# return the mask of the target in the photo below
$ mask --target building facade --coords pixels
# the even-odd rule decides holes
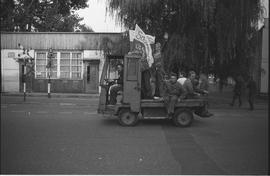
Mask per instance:
[[[23,89],[22,79],[24,72],[24,65],[16,61],[16,60],[23,51],[18,45],[19,44],[29,50],[29,54],[34,60],[32,67],[27,67],[26,86],[27,92],[47,92],[47,87],[49,76],[51,80],[51,92],[71,93],[99,93],[99,80],[105,58],[111,55],[118,56],[123,56],[125,52],[120,48],[123,46],[117,47],[121,49],[104,54],[104,46],[108,44],[103,41],[109,42],[111,46],[115,44],[121,45],[121,41],[123,37],[123,33],[74,33],[52,32],[42,32],[32,33],[28,32],[10,33],[6,33],[1,33],[1,84],[2,82],[1,92],[21,92]],[[51,47],[53,51],[52,66],[51,68],[47,68],[48,58],[48,52]]]
[[[261,80],[260,89],[260,93],[264,94],[268,94],[269,90],[269,20],[268,15],[269,14],[265,15],[264,25],[262,29],[262,39],[261,60],[261,70],[262,68],[261,75]]]

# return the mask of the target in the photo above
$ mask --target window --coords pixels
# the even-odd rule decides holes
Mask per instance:
[[[60,60],[60,78],[70,78],[70,53],[61,53]]]
[[[72,53],[71,66],[71,78],[74,79],[80,79],[82,75],[81,76],[82,70],[82,62],[81,53]]]
[[[37,52],[36,55],[36,78],[48,78],[57,79],[57,78],[64,79],[82,79],[82,68],[83,64],[82,59],[82,53],[80,52],[71,52],[68,51],[64,52],[56,52],[54,53],[54,57],[52,59],[52,65],[51,69],[47,68],[46,67],[48,62],[47,53],[48,52]]]
[[[50,64],[52,64],[51,69],[51,71],[48,67],[47,72],[48,75],[47,76],[48,78],[50,73],[50,78],[57,78],[57,53],[53,53],[52,63]]]
[[[37,53],[36,56],[36,78],[46,78],[46,73],[47,69],[46,71],[47,60],[46,53],[44,52],[39,52],[41,53]]]
[[[8,52],[8,58],[15,58],[15,53],[13,52]]]

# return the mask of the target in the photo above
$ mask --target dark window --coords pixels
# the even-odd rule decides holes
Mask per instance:
[[[90,81],[90,67],[91,66],[87,65],[87,83],[91,82]]]

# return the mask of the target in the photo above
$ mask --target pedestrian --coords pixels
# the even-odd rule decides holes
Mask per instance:
[[[202,90],[203,94],[202,92],[202,97],[207,103],[207,108],[209,108],[208,98],[209,90],[209,83],[207,75],[203,73],[201,73],[199,77],[199,82],[198,89],[201,90]]]
[[[199,86],[198,86],[200,90],[205,90],[205,93],[208,94],[209,86],[209,82],[207,77],[206,74],[202,73],[201,72],[199,79]]]
[[[176,104],[177,104],[179,96],[181,100],[182,97],[183,99],[184,94],[184,90],[181,84],[177,82],[177,76],[175,73],[171,73],[170,80],[165,82],[164,95],[164,103],[167,110],[168,116],[169,118],[173,118],[172,117],[174,113],[174,109]]]
[[[243,106],[242,105],[242,95],[244,87],[244,81],[242,76],[240,75],[238,75],[235,80],[235,85],[233,91],[233,98],[231,103],[229,104],[232,106],[234,106],[235,100],[238,99],[239,103],[239,107]]]
[[[249,79],[247,84],[248,92],[248,101],[250,106],[250,110],[254,110],[254,101],[256,94],[256,83],[253,78],[253,76],[249,76]]]
[[[178,82],[182,85],[183,85],[186,79],[187,79],[184,72],[182,71],[180,72],[179,73],[179,77],[177,81]]]

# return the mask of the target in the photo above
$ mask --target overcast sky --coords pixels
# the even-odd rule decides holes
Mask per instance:
[[[90,27],[96,32],[119,32],[123,31],[119,25],[118,27],[115,23],[115,19],[112,19],[109,15],[105,16],[106,14],[106,0],[89,0],[88,3],[89,7],[84,9],[78,10],[77,13],[78,13],[80,17],[84,17],[84,19],[82,22]]]

